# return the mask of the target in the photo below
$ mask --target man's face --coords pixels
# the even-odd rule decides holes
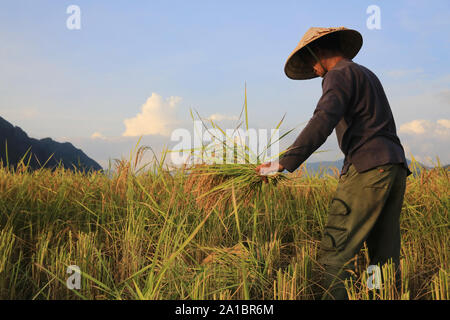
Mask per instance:
[[[313,63],[313,67],[315,74],[321,77],[323,77],[325,75],[325,71],[322,67],[322,66],[316,59]]]
[[[305,55],[305,63],[306,63],[312,66],[315,74],[318,76],[323,77],[325,74],[325,70],[324,70],[319,62],[320,61],[317,61],[315,57],[314,57],[308,52],[309,53]],[[320,59],[321,53],[319,49],[313,49],[316,51],[314,51],[317,57]]]
[[[311,55],[311,63],[313,67],[314,71],[318,76],[323,77],[325,74],[326,73],[322,66],[324,62],[322,60],[322,64],[315,58]],[[314,52],[318,59],[322,59],[320,58],[322,57],[324,52],[319,49],[321,48],[316,48],[315,47]]]

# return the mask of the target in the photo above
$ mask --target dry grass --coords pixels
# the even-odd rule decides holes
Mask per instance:
[[[159,161],[152,163],[147,171],[135,172],[136,165],[124,161],[116,163],[116,172],[110,177],[97,173],[84,174],[63,169],[13,172],[0,167],[0,297],[4,299],[291,299],[312,299],[322,290],[317,282],[323,272],[317,262],[317,250],[331,198],[337,185],[336,176],[320,177],[307,173],[291,175],[280,184],[253,186],[247,178],[241,185],[231,175],[218,178],[210,174],[193,174],[184,169],[168,172]],[[347,285],[351,299],[448,299],[449,245],[448,192],[449,188],[448,169],[438,168],[433,170],[423,170],[409,177],[401,218],[402,241],[401,262],[401,288],[395,288],[393,274],[385,266],[386,286],[375,294],[367,290],[365,269],[368,263],[365,249],[358,256],[356,281]],[[81,290],[68,290],[65,284],[67,265],[78,265],[83,273]],[[260,179],[253,171],[246,170],[254,178]],[[208,171],[206,167],[201,167],[198,172]]]
[[[204,165],[205,164],[191,167],[184,186],[186,193],[191,193],[195,198],[198,206],[208,212],[214,208],[221,212],[232,206],[232,187],[235,191],[235,200],[243,206],[248,207],[250,203],[257,199],[262,189],[264,183],[262,179],[254,170],[257,165],[247,164],[226,164]],[[267,176],[268,180],[268,187],[275,187],[279,182],[288,179],[284,174],[278,174],[271,176]]]

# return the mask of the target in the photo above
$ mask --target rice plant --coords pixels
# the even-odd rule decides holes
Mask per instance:
[[[268,157],[268,151],[271,145],[278,142],[294,130],[289,130],[279,138],[271,136],[266,146],[259,153],[251,148],[244,137],[240,136],[239,129],[242,122],[235,127],[231,136],[216,123],[210,119],[211,128],[206,125],[201,116],[197,113],[198,118],[202,123],[207,132],[214,138],[214,143],[189,150],[194,164],[188,168],[188,178],[185,186],[185,190],[195,195],[197,200],[197,204],[207,211],[216,206],[218,210],[222,211],[231,204],[231,188],[235,189],[237,202],[247,206],[252,199],[258,196],[262,189],[263,181],[267,182],[269,187],[276,186],[279,182],[289,180],[285,174],[277,172],[263,177],[255,170],[258,165],[264,162],[277,159],[283,152]],[[239,120],[244,113],[245,128],[248,132],[247,91],[245,87],[244,103]],[[277,124],[275,131],[279,129],[285,117]],[[216,132],[221,132],[222,136],[217,136]],[[195,119],[191,110],[191,118]]]
[[[130,162],[118,162],[115,173],[110,177],[97,173],[77,173],[60,168],[53,171],[47,169],[17,172],[4,167],[0,168],[0,294],[3,299],[277,299],[313,299],[323,290],[318,282],[322,271],[317,262],[318,245],[331,198],[337,185],[336,176],[316,177],[301,168],[302,174],[289,174],[290,179],[267,190],[264,197],[247,194],[248,203],[240,202],[238,183],[232,183],[229,206],[205,208],[193,193],[186,193],[185,185],[190,176],[184,170],[168,173],[157,159],[148,171],[133,172]],[[448,223],[448,169],[437,168],[409,177],[401,218],[402,240],[400,288],[394,287],[394,274],[387,269],[384,274],[386,285],[383,290],[372,294],[366,287],[367,260],[364,249],[360,254],[355,283],[348,284],[350,299],[448,299],[449,244]],[[78,265],[81,270],[81,290],[69,290],[66,285],[68,265]]]

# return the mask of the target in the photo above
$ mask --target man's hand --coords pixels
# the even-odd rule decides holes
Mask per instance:
[[[277,162],[269,162],[261,164],[255,168],[255,170],[261,177],[263,181],[267,183],[268,181],[267,176],[275,174],[276,172],[280,172],[284,170],[284,167],[276,161]]]

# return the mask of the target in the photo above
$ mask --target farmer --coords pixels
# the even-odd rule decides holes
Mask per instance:
[[[352,61],[361,48],[363,40],[361,34],[357,31],[342,27],[336,28],[313,28],[307,31],[287,60],[284,70],[288,78],[300,80],[322,77],[323,92],[311,119],[293,143],[286,151],[278,162],[266,163],[257,167],[256,171],[262,175],[270,172],[270,168],[280,171],[287,170],[292,173],[316,150],[323,144],[335,128],[339,146],[345,156],[336,192],[331,202],[327,221],[320,244],[319,253],[319,262],[324,266],[325,274],[322,284],[325,290],[323,298],[330,299],[348,299],[343,280],[348,279],[353,265],[351,261],[366,242],[371,265],[382,265],[391,261],[398,267],[400,251],[400,233],[399,218],[405,191],[406,177],[411,173],[407,166],[403,147],[396,133],[396,127],[388,101],[379,79],[368,69]]]

